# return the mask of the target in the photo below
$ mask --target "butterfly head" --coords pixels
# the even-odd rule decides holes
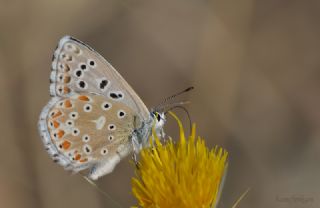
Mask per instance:
[[[161,112],[153,111],[152,113],[151,111],[151,116],[153,119],[155,123],[154,122],[154,126],[157,136],[162,137],[164,137],[164,134],[163,127],[166,121],[165,113]]]
[[[161,113],[159,112],[153,111],[155,112],[151,112],[151,115],[153,119],[155,122],[155,127],[156,129],[161,128],[163,128],[163,126],[166,121],[165,115],[162,111]]]

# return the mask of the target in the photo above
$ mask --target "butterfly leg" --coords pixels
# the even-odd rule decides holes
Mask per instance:
[[[133,152],[132,158],[136,165],[138,163],[136,154],[134,153]]]
[[[134,162],[137,169],[139,169],[139,163],[137,157],[137,151],[135,146],[133,143],[133,150],[132,159]]]
[[[135,152],[134,152],[132,156],[132,160],[134,161],[136,168],[137,169],[139,169],[139,165],[140,165],[137,159],[137,156]]]

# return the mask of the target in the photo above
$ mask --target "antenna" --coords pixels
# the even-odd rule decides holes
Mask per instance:
[[[190,87],[189,87],[181,91],[170,96],[166,98],[158,105],[154,108],[156,112],[162,105],[163,105],[167,102],[176,97],[180,95],[189,91],[193,90],[195,88],[192,86]]]

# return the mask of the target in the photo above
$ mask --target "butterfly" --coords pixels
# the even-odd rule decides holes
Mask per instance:
[[[89,170],[88,178],[93,180],[112,172],[121,159],[132,153],[136,154],[145,146],[149,144],[149,139],[153,127],[158,135],[163,135],[163,126],[165,122],[165,114],[154,111],[150,112],[138,95],[117,71],[100,55],[90,47],[82,42],[70,36],[64,36],[59,42],[53,56],[52,63],[52,70],[50,76],[50,91],[51,99],[41,112],[38,125],[39,131],[46,150],[54,161],[62,166],[67,170],[77,173],[84,170]]]

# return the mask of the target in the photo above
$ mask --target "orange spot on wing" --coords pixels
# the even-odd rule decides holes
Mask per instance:
[[[62,138],[65,133],[63,130],[59,130],[57,133],[58,138]]]
[[[67,117],[63,116],[65,117],[60,117],[59,119],[60,123],[65,123],[68,118],[69,117]]]
[[[62,144],[63,149],[66,150],[70,148],[71,144],[69,141],[65,140]]]
[[[70,100],[66,100],[64,104],[66,108],[71,108],[72,106],[71,101]]]
[[[70,88],[66,87],[62,88],[64,89],[64,93],[66,94],[70,92]]]
[[[89,161],[87,160],[89,159],[85,158],[79,161],[82,163]]]
[[[78,154],[75,156],[75,160],[80,160],[81,156],[82,155]]]
[[[69,65],[60,63],[59,67],[59,71],[68,72],[70,71],[70,69]]]
[[[58,128],[60,125],[60,123],[54,120],[53,123],[54,128]]]
[[[55,115],[52,115],[52,118],[56,118],[62,115],[62,112],[60,111],[58,111],[53,114]]]
[[[89,101],[89,98],[88,97],[84,95],[80,95],[78,98],[79,100],[84,101]]]
[[[64,79],[64,83],[69,83],[71,81],[71,77],[69,76],[65,76]]]

